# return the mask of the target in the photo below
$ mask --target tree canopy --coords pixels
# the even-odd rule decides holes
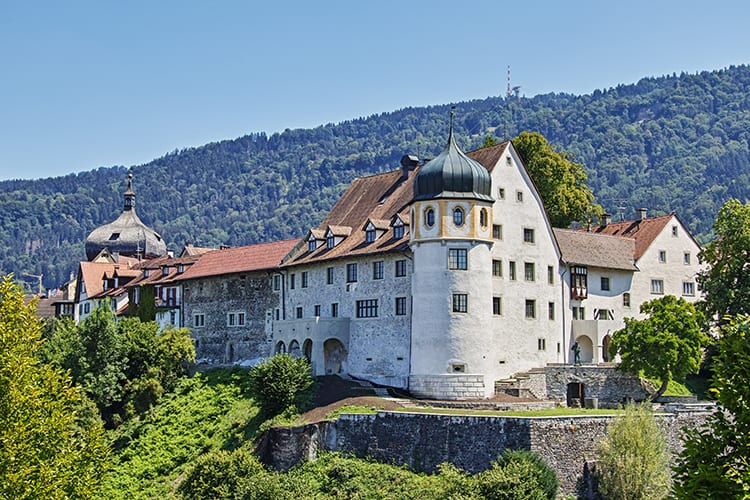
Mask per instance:
[[[750,205],[731,198],[719,211],[713,227],[717,238],[707,245],[699,255],[701,262],[707,264],[707,268],[698,274],[697,280],[705,297],[705,309],[708,315],[721,323],[725,317],[741,314],[750,314]]]
[[[625,327],[613,334],[609,349],[610,356],[614,358],[618,353],[621,358],[620,369],[637,374],[641,372],[648,377],[659,379],[662,384],[651,398],[655,400],[664,393],[670,380],[683,382],[687,374],[697,373],[702,359],[702,349],[708,342],[708,336],[702,331],[703,315],[694,305],[682,299],[668,295],[642,304],[639,311],[648,316],[642,320],[625,318]]]
[[[69,377],[61,370],[40,362],[36,356],[42,344],[40,320],[36,318],[35,304],[25,304],[22,290],[13,283],[11,276],[5,276],[0,283],[0,498],[28,499],[35,498],[90,498],[97,490],[106,467],[107,449],[100,420],[95,411],[91,411],[81,390],[73,386]]]
[[[551,223],[555,227],[567,228],[573,221],[585,222],[589,214],[599,214],[602,208],[594,204],[594,196],[590,188],[586,185],[587,175],[583,165],[575,162],[570,153],[556,151],[543,135],[537,132],[523,132],[511,142],[521,156],[527,169],[539,192]]]

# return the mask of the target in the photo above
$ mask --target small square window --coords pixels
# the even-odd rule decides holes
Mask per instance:
[[[524,228],[523,231],[523,239],[525,243],[531,243],[533,244],[535,242],[535,238],[534,229],[530,228]]]
[[[467,270],[468,266],[467,262],[468,256],[467,249],[449,249],[448,254],[448,268],[452,270]]]
[[[541,351],[545,351],[546,349],[546,339],[542,338],[539,338],[538,341],[538,350]]]
[[[492,264],[492,270],[493,276],[497,277],[501,277],[503,276],[502,265],[502,261],[493,259]]]
[[[672,235],[673,237],[677,237],[678,235],[678,228],[675,224],[673,227],[672,225]]]
[[[398,277],[405,277],[406,275],[406,260],[399,260],[395,262],[395,276]]]
[[[468,309],[468,294],[453,294],[452,299],[452,311],[460,313],[466,313]]]
[[[193,319],[193,326],[196,327],[204,327],[205,325],[205,315],[201,313],[202,314],[194,314]]]
[[[600,280],[600,287],[602,291],[610,291],[610,278],[608,277],[601,277]]]
[[[666,263],[667,258],[667,254],[666,250],[659,250],[658,257],[658,261],[661,263]]]
[[[495,223],[492,227],[493,232],[492,235],[493,239],[498,240],[502,240],[503,238],[503,234],[502,225],[496,224]]]
[[[532,299],[525,299],[525,317],[528,319],[536,319],[536,301]]]
[[[506,199],[505,198],[505,189],[503,188],[498,188],[498,198],[502,200]]]
[[[660,295],[664,293],[664,284],[663,280],[659,279],[652,279],[651,282],[651,293],[654,294],[658,294]]]

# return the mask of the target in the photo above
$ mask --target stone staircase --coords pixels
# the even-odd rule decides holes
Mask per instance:
[[[541,399],[546,399],[546,387],[545,372],[543,368],[536,368],[525,372],[518,373],[507,379],[499,380],[495,382],[495,394],[504,393],[515,397]]]

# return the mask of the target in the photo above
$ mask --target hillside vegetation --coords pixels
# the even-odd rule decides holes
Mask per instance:
[[[559,148],[573,154],[576,160],[586,166],[596,201],[617,218],[622,211],[630,219],[635,207],[648,207],[652,214],[677,211],[687,226],[705,242],[710,236],[711,223],[720,206],[731,197],[746,201],[750,194],[750,149],[750,66],[736,66],[724,70],[650,78],[587,95],[551,94],[519,99],[493,97],[456,104],[456,134],[464,149],[478,148],[489,134],[501,140],[517,136],[521,131],[538,131]],[[162,234],[174,251],[189,241],[201,246],[238,245],[303,235],[307,228],[317,224],[354,177],[396,169],[403,154],[437,155],[446,140],[449,104],[406,109],[304,130],[288,130],[268,136],[264,132],[174,152],[134,169],[138,211],[144,221]],[[92,229],[115,218],[121,210],[126,168],[112,167],[52,179],[0,182],[0,272],[43,274],[45,286],[58,286],[85,256],[82,242]]]

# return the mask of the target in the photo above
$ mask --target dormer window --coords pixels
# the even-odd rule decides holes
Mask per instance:
[[[120,233],[119,232],[115,232],[110,235],[109,240],[112,241],[119,239],[120,235]]]
[[[184,266],[183,264],[179,264],[177,267],[177,273],[180,274],[184,272]]]
[[[311,239],[308,243],[308,251],[311,252],[315,251],[317,247],[317,243],[315,239]]]
[[[333,234],[329,233],[327,236],[326,241],[326,245],[329,250],[334,248],[335,244],[335,238]]]
[[[150,269],[145,269],[144,268],[143,273],[144,278],[148,278],[150,274]]]
[[[373,243],[376,239],[376,232],[374,228],[366,230],[366,242],[369,243]]]
[[[163,266],[162,269],[162,274],[163,276],[167,276],[169,273],[169,267],[167,266]]]
[[[394,226],[394,237],[395,239],[399,239],[403,238],[404,234],[404,225]]]

